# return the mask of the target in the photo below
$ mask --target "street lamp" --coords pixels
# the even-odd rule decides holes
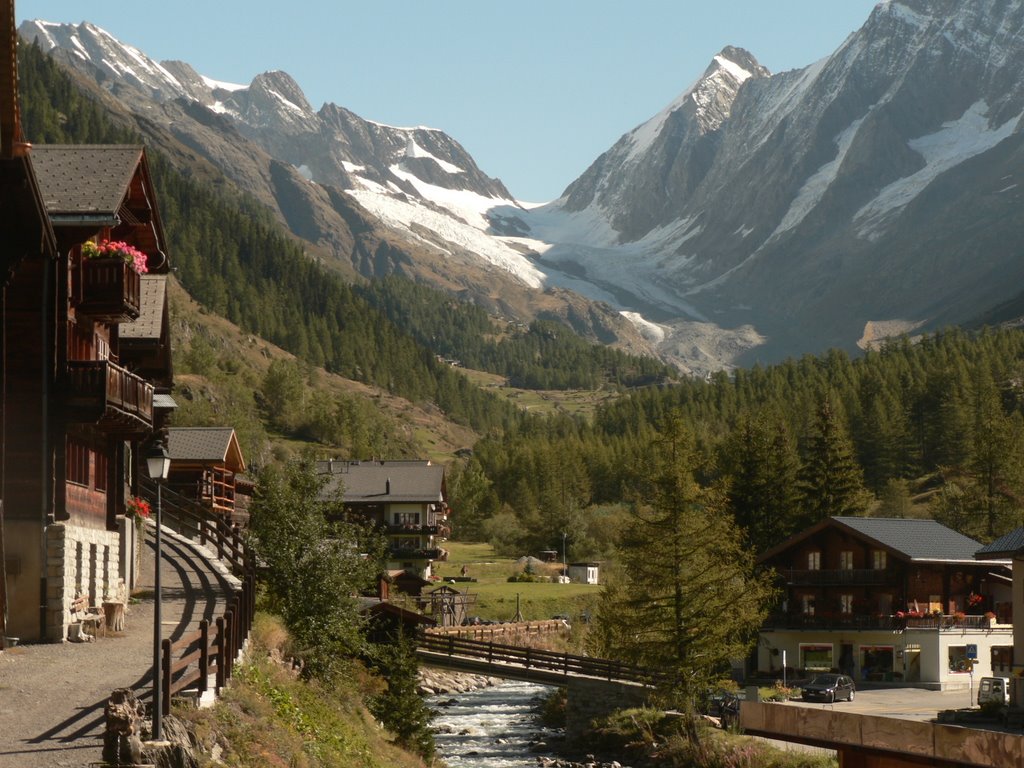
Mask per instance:
[[[562,549],[563,571],[562,575],[564,580],[568,579],[567,571],[566,556],[566,541],[567,533],[562,531]]]
[[[148,473],[151,479],[155,481],[157,488],[155,515],[155,562],[154,585],[155,597],[153,639],[153,711],[152,740],[157,741],[162,739],[162,703],[160,658],[162,633],[161,596],[161,562],[162,550],[161,527],[161,488],[169,473],[170,459],[164,446],[158,443],[151,448],[146,457]]]

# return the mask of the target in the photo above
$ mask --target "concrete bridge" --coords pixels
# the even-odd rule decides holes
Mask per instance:
[[[423,664],[450,670],[567,688],[567,736],[572,739],[583,734],[593,719],[623,708],[644,706],[659,676],[656,672],[613,660],[555,652],[532,648],[472,640],[453,635],[441,636],[422,633],[417,639],[417,656]]]

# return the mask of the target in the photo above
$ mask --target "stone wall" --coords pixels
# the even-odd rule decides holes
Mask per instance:
[[[585,736],[593,719],[611,714],[615,710],[641,707],[646,703],[651,690],[638,684],[605,681],[592,678],[569,678],[567,686],[566,727],[566,738],[571,742],[579,741]]]
[[[90,595],[90,605],[99,606],[105,598],[116,595],[122,578],[120,571],[120,537],[118,532],[80,526],[65,522],[49,525],[46,530],[46,568],[47,598],[46,611],[47,641],[59,642],[67,638],[72,600],[82,594]]]

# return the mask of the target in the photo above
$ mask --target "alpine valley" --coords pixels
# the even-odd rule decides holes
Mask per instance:
[[[627,132],[554,201],[543,205],[520,203],[500,181],[485,174],[457,141],[437,129],[383,126],[330,102],[315,111],[296,82],[282,71],[259,74],[246,86],[218,82],[177,61],[156,62],[95,26],[26,21],[19,32],[65,64],[110,107],[176,162],[196,173],[220,174],[267,205],[326,264],[368,277],[396,273],[433,285],[509,318],[559,318],[590,339],[658,356],[696,374],[839,346],[850,350],[896,334],[1014,319],[1024,308],[1024,132],[1024,0],[978,3],[955,0],[890,0],[877,5],[863,26],[828,57],[798,70],[771,74],[748,51],[726,46],[692,85],[649,121]]]

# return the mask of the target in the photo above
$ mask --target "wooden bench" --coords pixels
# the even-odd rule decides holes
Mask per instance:
[[[78,626],[76,630],[69,631],[70,639],[80,641],[87,641],[93,638],[104,622],[104,614],[98,609],[90,605],[90,598],[88,594],[83,594],[73,599],[70,608],[71,627]],[[93,631],[91,636],[85,630],[91,626]]]

